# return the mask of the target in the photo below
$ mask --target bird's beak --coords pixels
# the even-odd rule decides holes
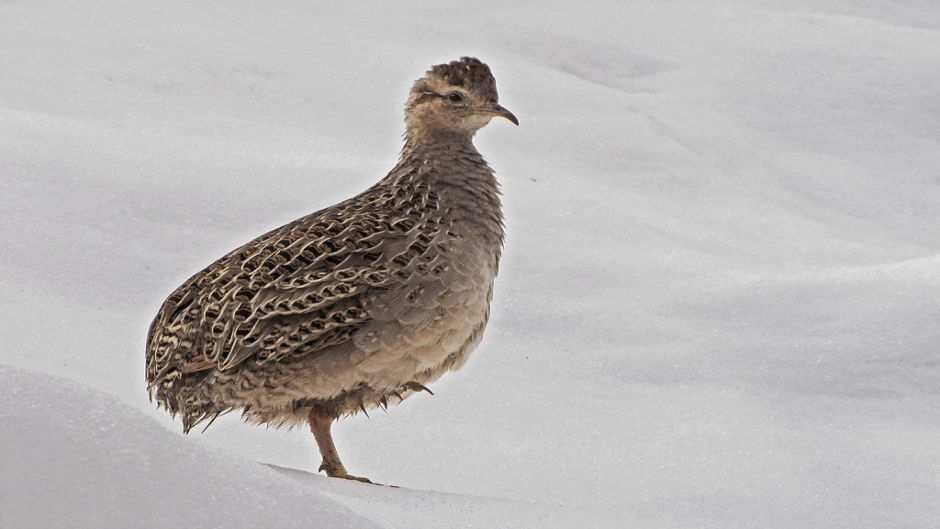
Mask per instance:
[[[497,104],[489,108],[485,109],[486,112],[497,116],[505,118],[514,124],[518,126],[519,122],[515,115],[511,111]]]

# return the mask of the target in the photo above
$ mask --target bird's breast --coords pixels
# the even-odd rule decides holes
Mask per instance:
[[[479,342],[487,321],[498,257],[480,245],[466,245],[440,266],[438,273],[416,277],[396,291],[387,292],[374,301],[376,317],[371,326],[357,334],[356,368],[371,386],[394,388],[408,381],[428,382],[440,376],[443,372],[459,367]]]

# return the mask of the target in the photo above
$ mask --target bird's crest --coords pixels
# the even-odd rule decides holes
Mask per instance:
[[[483,99],[489,101],[498,101],[498,96],[495,79],[487,65],[478,59],[471,57],[464,57],[449,63],[436,65],[426,72],[427,78],[438,78],[453,86],[459,86],[475,93]]]

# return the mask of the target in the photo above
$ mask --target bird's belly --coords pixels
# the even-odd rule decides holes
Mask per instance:
[[[479,342],[488,317],[491,288],[491,283],[484,288],[449,293],[441,297],[436,304],[419,315],[413,315],[404,322],[398,321],[389,322],[376,333],[379,338],[374,347],[365,348],[356,354],[354,369],[360,379],[368,385],[378,390],[395,390],[405,383],[413,381],[423,383],[435,380],[446,371],[459,368]]]

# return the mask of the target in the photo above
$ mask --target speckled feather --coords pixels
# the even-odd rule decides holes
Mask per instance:
[[[311,407],[336,416],[397,402],[461,364],[480,340],[489,315],[489,304],[503,240],[502,216],[497,183],[492,171],[470,141],[481,124],[469,121],[459,127],[441,128],[419,115],[437,111],[432,102],[418,102],[419,95],[459,86],[472,101],[496,103],[495,81],[486,65],[475,59],[467,58],[434,67],[414,87],[406,109],[406,139],[399,162],[385,178],[359,195],[275,229],[233,251],[193,276],[168,297],[151,325],[147,340],[147,379],[152,398],[175,415],[181,414],[186,432],[200,422],[240,408],[248,420],[278,426],[302,423]]]

